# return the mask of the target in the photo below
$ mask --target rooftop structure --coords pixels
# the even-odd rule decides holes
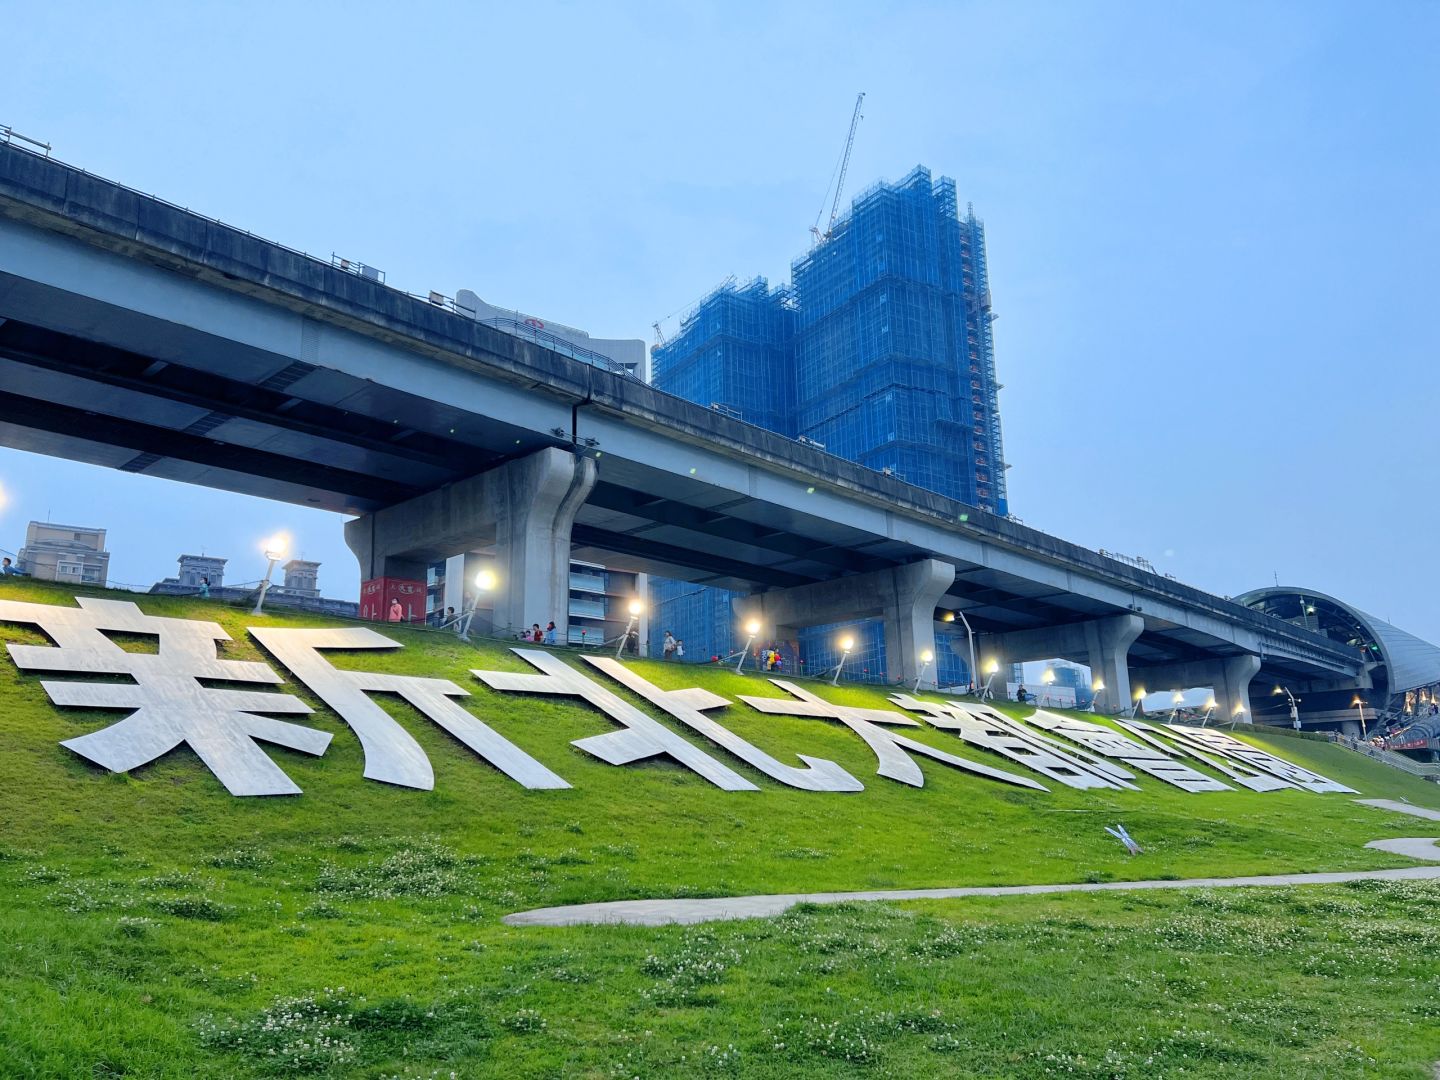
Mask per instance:
[[[110,553],[105,550],[106,529],[32,521],[28,524],[25,545],[18,553],[17,563],[20,570],[36,578],[72,584],[106,585]]]

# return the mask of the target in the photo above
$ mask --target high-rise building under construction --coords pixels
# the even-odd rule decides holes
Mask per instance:
[[[954,182],[919,166],[897,183],[879,183],[858,197],[824,238],[792,264],[793,285],[773,290],[763,279],[720,287],[683,319],[679,336],[652,353],[653,383],[662,389],[789,436],[823,446],[829,452],[999,515],[1008,513],[993,350],[983,225],[970,209],[960,216]],[[680,582],[655,583],[651,627],[685,638],[687,657],[729,653],[738,643],[727,593]],[[879,677],[884,673],[883,637],[876,627],[859,626],[847,670]],[[834,662],[828,627],[803,632],[795,662],[814,672]],[[941,647],[941,685],[968,680],[960,657]]]

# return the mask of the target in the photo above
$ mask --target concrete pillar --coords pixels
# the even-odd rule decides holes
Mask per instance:
[[[1092,680],[1099,678],[1105,687],[1097,709],[1103,712],[1118,712],[1129,708],[1133,702],[1128,657],[1130,647],[1144,630],[1144,619],[1132,612],[1093,620],[985,636],[979,649],[983,684],[992,661],[998,661],[1001,670],[995,675],[992,685],[996,697],[1003,697],[1011,663],[1060,658],[1090,665]]]
[[[1096,707],[1097,711],[1115,713],[1129,708],[1133,700],[1128,658],[1129,648],[1144,630],[1144,621],[1139,615],[1125,614],[1097,620],[1085,624],[1087,656],[1093,682],[1099,679],[1103,684],[1100,700]]]
[[[1260,657],[1246,654],[1227,658],[1216,663],[1217,673],[1213,686],[1217,718],[1249,724],[1254,722],[1249,690],[1250,683],[1261,667]]]
[[[936,606],[954,582],[955,567],[951,564],[932,559],[904,566],[890,572],[894,583],[884,616],[887,673],[892,679],[898,677],[910,682],[922,679],[922,685],[935,686],[938,662],[936,658],[935,617]],[[927,653],[933,658],[927,667],[920,658]]]
[[[345,526],[346,541],[359,560],[364,583],[395,578],[424,580],[427,565],[493,546],[497,584],[493,597],[494,629],[501,633],[554,619],[563,641],[568,630],[568,585],[571,530],[575,515],[595,483],[595,461],[557,448],[548,448],[488,471],[350,521]],[[470,559],[465,559],[461,589],[474,574]]]
[[[928,559],[904,566],[786,589],[777,589],[736,599],[733,604],[737,622],[757,618],[777,640],[789,640],[799,628],[878,617],[884,621],[887,673],[892,682],[920,678],[921,653],[935,651],[935,608],[955,579],[954,565],[938,560]],[[936,666],[933,661],[924,673],[933,682]]]
[[[494,609],[495,632],[524,629],[537,622],[544,628],[548,620],[555,620],[560,641],[568,638],[568,604],[571,531],[575,515],[595,483],[595,460],[552,449],[503,466],[506,472],[496,519],[496,564],[500,579]]]
[[[1199,687],[1211,687],[1216,705],[1212,721],[1217,723],[1234,721],[1252,724],[1254,719],[1249,692],[1250,683],[1261,668],[1261,657],[1251,654],[1242,654],[1237,656],[1148,667],[1135,672],[1136,677],[1148,691],[1181,690]]]

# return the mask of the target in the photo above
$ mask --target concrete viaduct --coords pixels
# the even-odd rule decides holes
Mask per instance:
[[[423,579],[429,561],[491,551],[497,568],[496,624],[521,627],[553,616],[564,631],[570,555],[749,593],[746,610],[780,628],[875,616],[885,620],[892,678],[917,678],[919,654],[934,646],[937,620],[960,611],[977,634],[981,664],[1061,657],[1088,664],[1104,682],[1107,707],[1128,707],[1134,690],[1213,685],[1220,711],[1250,719],[1249,683],[1360,685],[1366,675],[1359,657],[1332,639],[1000,517],[957,503],[477,322],[439,297],[417,297],[17,147],[0,145],[0,443],[12,447],[354,515],[345,532],[367,581]]]

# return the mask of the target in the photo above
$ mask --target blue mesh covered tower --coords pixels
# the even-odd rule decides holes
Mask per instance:
[[[773,289],[761,278],[739,287],[729,282],[709,296],[682,323],[680,336],[652,354],[655,386],[778,432],[823,444],[828,452],[1001,515],[1008,514],[993,350],[984,229],[970,208],[960,217],[954,183],[919,166],[897,183],[880,183],[859,196],[825,239],[793,263],[793,287]],[[663,580],[653,586],[655,636],[669,628],[686,640],[686,659],[725,654],[738,646],[728,592]],[[853,626],[857,646],[845,670],[857,677],[888,677],[880,626]],[[816,628],[801,633],[800,658],[812,673],[834,662],[834,628]],[[941,684],[966,682],[970,675],[942,643],[939,660]]]
[[[795,432],[793,358],[795,314],[788,290],[771,288],[763,277],[738,286],[730,282],[713,292],[682,320],[679,337],[652,352],[652,382],[660,388],[745,421],[793,437]],[[666,629],[684,641],[687,660],[727,655],[745,642],[735,640],[730,591],[653,577],[651,586],[650,653],[657,656]]]
[[[932,181],[930,171],[918,167],[897,184],[882,183],[859,197],[827,239],[793,264],[798,325],[795,340],[797,433],[824,444],[830,452],[964,502],[1001,513],[1006,512],[982,225],[971,214],[959,219],[953,180]]]

